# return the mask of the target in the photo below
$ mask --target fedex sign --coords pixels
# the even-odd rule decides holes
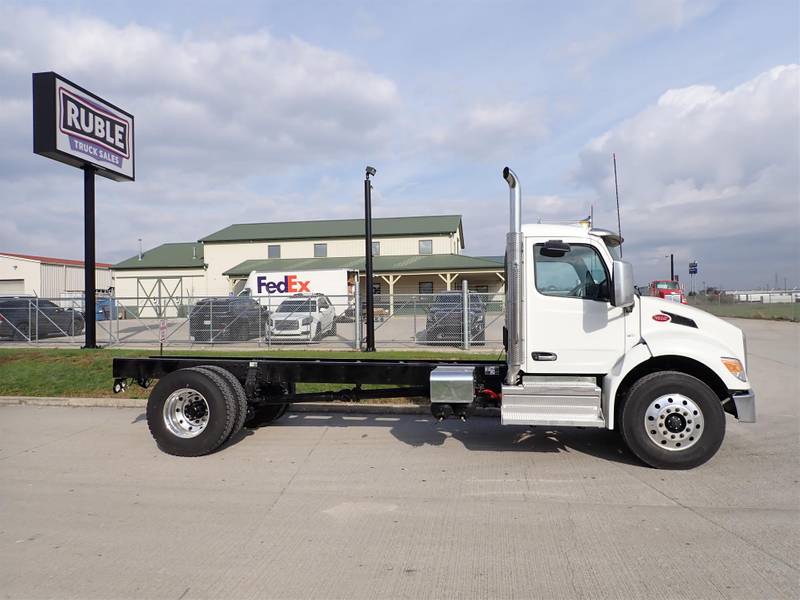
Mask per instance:
[[[252,271],[249,276],[246,285],[252,296],[275,296],[301,294],[313,294],[320,293],[332,297],[348,295],[348,271],[344,269],[332,269],[330,270],[299,270],[270,272],[258,271]]]
[[[310,280],[302,281],[295,275],[287,275],[278,281],[269,280],[267,276],[261,275],[256,277],[256,290],[258,295],[265,294],[289,294],[305,292],[311,292],[310,285]]]

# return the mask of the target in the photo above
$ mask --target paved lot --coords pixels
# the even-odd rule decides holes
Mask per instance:
[[[140,410],[0,407],[0,597],[151,598],[383,598],[499,597],[504,598],[797,598],[800,594],[800,470],[798,466],[798,325],[741,321],[748,333],[752,378],[758,393],[759,423],[745,426],[731,419],[722,451],[709,464],[687,473],[647,469],[622,450],[613,432],[503,428],[488,418],[438,424],[417,416],[288,415],[276,425],[249,433],[219,453],[199,459],[174,459],[155,450]]]

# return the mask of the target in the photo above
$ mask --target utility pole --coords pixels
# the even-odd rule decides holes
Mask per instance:
[[[365,352],[375,352],[374,317],[373,261],[372,242],[371,192],[372,188],[370,177],[376,175],[376,169],[367,165],[364,183],[365,211],[365,252],[366,274],[366,343]]]
[[[674,265],[674,254],[670,253],[670,280],[673,281],[675,280]]]

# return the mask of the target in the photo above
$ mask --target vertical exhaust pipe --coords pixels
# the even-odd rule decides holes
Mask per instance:
[[[506,377],[506,385],[517,385],[519,374],[523,367],[524,345],[524,338],[522,334],[523,320],[522,264],[521,199],[521,187],[518,177],[510,168],[504,167],[503,176],[509,187],[510,204],[509,209],[509,228],[506,241],[506,313],[505,322],[507,333],[507,361],[508,369]]]

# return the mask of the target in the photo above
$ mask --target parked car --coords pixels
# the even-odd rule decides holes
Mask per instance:
[[[294,338],[314,340],[321,340],[325,335],[336,335],[336,314],[335,309],[327,296],[323,294],[315,294],[307,295],[299,294],[286,299],[282,302],[268,320],[266,332],[272,338]]]
[[[254,298],[247,296],[208,298],[199,301],[192,308],[189,315],[190,338],[197,342],[245,341],[261,336],[263,325],[268,321],[269,312],[267,307],[263,306]]]
[[[461,292],[441,294],[436,296],[427,313],[426,320],[426,327],[423,340],[431,344],[452,345],[460,345],[463,341],[463,296]],[[485,345],[485,324],[486,306],[479,294],[470,293],[468,300],[468,317],[470,342],[475,345]]]
[[[61,308],[49,300],[44,300],[33,297],[18,297],[14,298],[0,298],[0,338],[9,338],[20,341],[50,337],[67,336],[77,336],[83,332],[85,325],[83,314],[77,310]]]
[[[649,288],[649,295],[651,296],[658,297],[675,302],[679,302],[683,304],[687,304],[687,301],[683,291],[677,281],[665,280],[657,280],[651,282]]]

